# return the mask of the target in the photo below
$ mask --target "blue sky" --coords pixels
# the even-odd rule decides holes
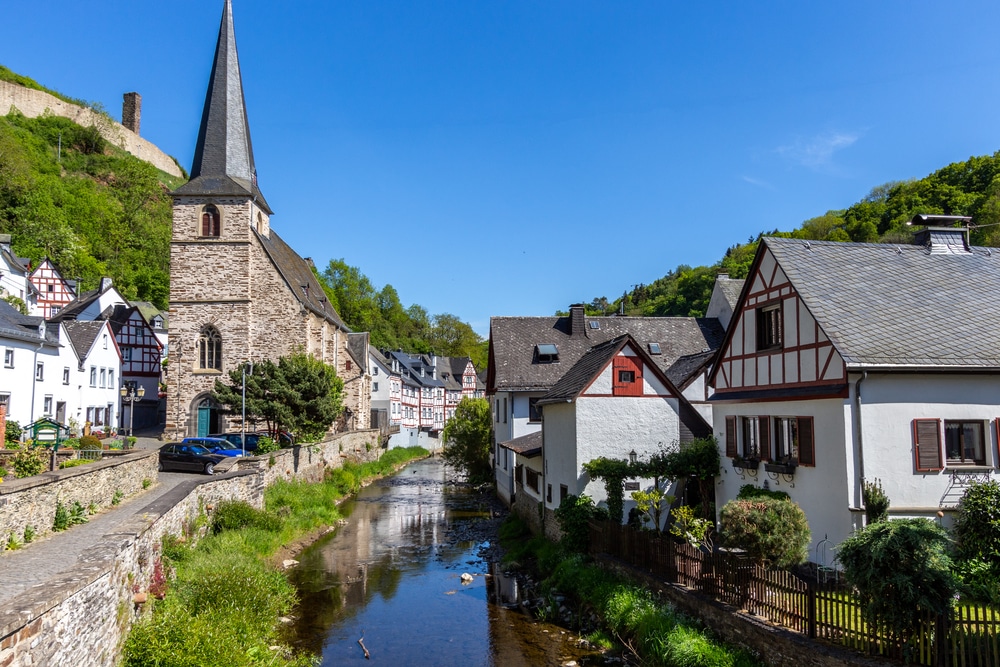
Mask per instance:
[[[997,3],[902,1],[816,3],[620,2],[359,2],[234,0],[235,26],[260,186],[276,214],[271,224],[297,251],[322,266],[335,257],[359,267],[376,285],[393,284],[404,303],[458,315],[486,336],[491,315],[544,315],[602,295],[612,299],[634,284],[651,282],[680,264],[712,264],[732,245],[764,230],[796,228],[806,218],[849,206],[882,182],[922,177],[948,163],[1000,150],[1000,66],[995,33],[1000,13]],[[0,25],[0,63],[65,94],[101,103],[118,119],[124,91],[143,95],[142,134],[190,168],[223,0],[174,0],[170,2],[7,2]]]

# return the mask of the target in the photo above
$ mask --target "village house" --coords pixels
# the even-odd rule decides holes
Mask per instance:
[[[272,211],[258,185],[235,40],[231,3],[226,1],[189,182],[173,192],[173,228],[171,244],[171,289],[170,296],[171,360],[166,378],[168,398],[166,434],[173,438],[224,431],[237,426],[237,420],[225,417],[212,397],[216,379],[226,381],[230,372],[249,360],[275,359],[301,350],[333,366],[344,383],[344,415],[337,427],[363,429],[369,427],[371,394],[367,333],[352,333],[328,301],[309,260],[301,258],[271,227]]]
[[[862,482],[879,480],[891,502],[891,517],[929,517],[949,526],[957,502],[969,481],[990,479],[1000,465],[997,436],[1000,413],[1000,333],[995,325],[1000,312],[1000,254],[994,249],[968,246],[968,230],[945,226],[929,226],[916,235],[916,244],[839,243],[763,237],[711,376],[714,431],[724,459],[716,487],[718,509],[734,498],[744,484],[787,492],[805,511],[812,533],[811,558],[829,564],[833,559],[831,548],[863,525]],[[923,216],[914,222],[930,225],[955,222],[944,216]]]
[[[47,319],[56,315],[66,306],[76,298],[76,282],[65,279],[50,260],[46,257],[30,272],[29,279],[37,293],[36,310],[30,314],[40,315]]]
[[[17,257],[12,251],[10,234],[0,234],[0,299],[16,299],[25,305],[28,314],[38,315],[37,309],[38,291],[29,279],[29,259]]]

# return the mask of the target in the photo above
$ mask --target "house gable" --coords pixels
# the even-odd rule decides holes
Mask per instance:
[[[846,366],[840,354],[806,306],[766,244],[761,244],[758,256],[743,290],[734,321],[731,325],[712,375],[717,397],[722,399],[728,393],[776,389],[793,391],[798,389],[839,388],[846,382]]]

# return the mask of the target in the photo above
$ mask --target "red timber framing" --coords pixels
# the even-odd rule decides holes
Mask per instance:
[[[749,390],[814,388],[824,386],[840,386],[846,382],[846,366],[831,342],[801,300],[793,286],[771,253],[763,246],[758,256],[741,296],[737,319],[731,324],[721,355],[710,380],[721,400],[727,392],[745,392]],[[768,330],[757,330],[761,322]]]
[[[122,353],[122,377],[159,377],[161,370],[161,362],[162,348],[154,332],[136,308],[130,308],[127,319],[123,322],[113,323],[116,341]]]
[[[45,259],[33,270],[29,276],[30,281],[38,291],[37,304],[41,311],[41,316],[47,319],[57,314],[62,308],[75,299],[75,294],[67,282],[49,260]]]

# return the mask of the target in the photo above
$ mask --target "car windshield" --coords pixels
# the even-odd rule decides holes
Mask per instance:
[[[188,446],[190,453],[198,455],[210,455],[211,453],[208,449],[200,445],[192,444]]]

